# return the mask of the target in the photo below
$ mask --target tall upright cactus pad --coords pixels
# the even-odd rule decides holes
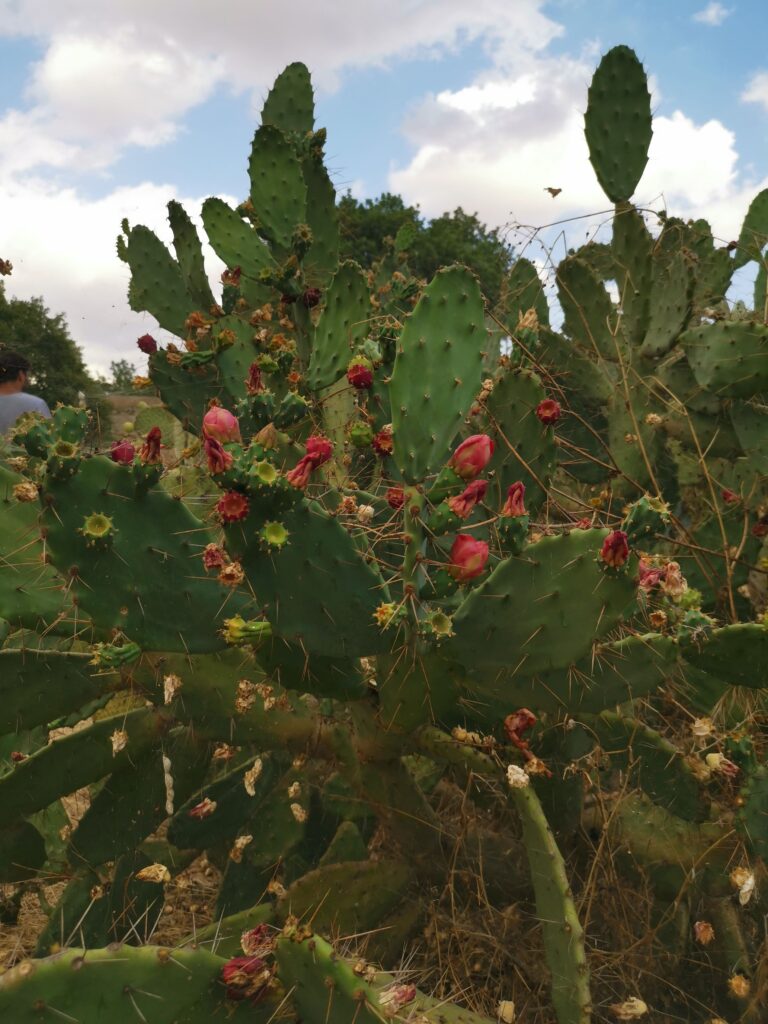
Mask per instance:
[[[263,271],[269,272],[276,270],[276,265],[268,247],[259,236],[253,226],[246,221],[224,201],[216,197],[211,197],[203,203],[202,218],[210,243],[217,255],[231,268],[240,267],[243,274],[247,277],[257,279]]]
[[[542,924],[546,957],[552,976],[552,999],[560,1024],[590,1024],[592,1007],[583,929],[579,921],[563,860],[534,790],[528,786],[511,790],[512,800],[520,816],[536,901],[537,914]]]
[[[315,329],[307,378],[310,387],[317,390],[334,383],[344,374],[355,347],[361,344],[370,332],[372,310],[367,282],[360,267],[350,260],[341,264],[331,280],[324,297],[325,302]]]
[[[294,62],[286,67],[278,76],[270,90],[262,108],[261,115],[262,124],[270,124],[285,132],[295,132],[303,135],[314,130],[314,98],[310,75],[306,65],[300,62]]]
[[[477,281],[466,268],[453,267],[438,272],[407,320],[400,335],[390,389],[394,435],[394,457],[403,476],[409,483],[416,483],[440,467],[480,387],[484,333],[483,301]],[[423,429],[426,422],[431,426],[428,432]]]
[[[585,132],[591,161],[599,182],[609,199],[615,203],[629,200],[636,189],[646,165],[652,133],[651,103],[644,69],[634,52],[622,44],[613,48],[603,57],[593,77],[588,94],[588,104],[585,116]]]
[[[250,199],[262,232],[274,245],[284,250],[290,250],[293,233],[297,226],[306,220],[306,186],[303,176],[300,162],[291,143],[280,130],[267,123],[257,130],[254,137],[249,164],[250,190]]]
[[[187,291],[194,305],[201,310],[209,310],[215,301],[205,269],[200,239],[192,220],[179,202],[173,200],[168,203],[168,218],[172,231],[176,258],[186,285]]]
[[[162,327],[181,338],[185,335],[185,321],[195,304],[188,294],[185,280],[181,268],[158,237],[150,229],[138,224],[127,233],[127,238],[118,240],[118,252],[131,269],[131,279],[128,298],[131,308],[137,312],[150,312]]]

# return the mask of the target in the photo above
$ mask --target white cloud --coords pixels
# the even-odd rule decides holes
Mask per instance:
[[[733,11],[731,8],[727,8],[716,0],[709,3],[703,9],[693,14],[692,19],[697,22],[708,26],[715,27],[720,26]]]
[[[743,102],[754,102],[760,104],[768,111],[768,71],[762,71],[754,74],[740,97]]]
[[[146,223],[167,243],[171,239],[166,217],[166,202],[179,196],[171,184],[148,184],[118,189],[97,202],[85,199],[74,190],[53,188],[40,181],[28,181],[0,190],[0,214],[2,255],[14,263],[13,275],[6,279],[6,292],[24,300],[40,294],[53,314],[65,311],[72,336],[83,346],[90,366],[107,374],[110,361],[125,358],[143,367],[144,359],[135,346],[136,337],[148,331],[160,338],[164,335],[150,315],[133,313],[127,305],[128,267],[117,258],[115,244],[122,217],[127,217],[131,224]],[[197,220],[202,199],[180,198],[188,212]],[[215,278],[220,273],[221,265],[208,249],[205,263]]]
[[[560,231],[567,232],[565,245],[579,245],[605,216],[597,213],[611,207],[594,177],[583,132],[583,106],[593,67],[584,61],[539,57],[521,72],[485,74],[466,88],[429,97],[412,110],[403,129],[416,148],[408,165],[391,169],[389,185],[432,217],[460,205],[479,214],[490,225],[542,225],[583,217],[544,233],[550,243]],[[737,178],[738,157],[733,133],[715,119],[699,125],[677,110],[670,116],[655,116],[649,163],[636,192],[636,202],[685,216],[710,216],[717,234],[728,239],[736,234],[748,202],[759,186],[742,187]],[[531,231],[512,228],[511,241],[531,236]],[[550,187],[563,189],[554,200],[545,189]]]

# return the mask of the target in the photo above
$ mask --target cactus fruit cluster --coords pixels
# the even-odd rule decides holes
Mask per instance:
[[[455,876],[458,828],[434,794],[449,783],[513,832],[530,870],[518,883],[537,921],[557,1024],[587,1024],[616,989],[590,974],[592,909],[583,863],[608,840],[616,847],[616,878],[644,879],[655,920],[652,938],[677,951],[682,981],[666,999],[679,1018],[692,990],[754,1022],[762,898],[756,885],[768,847],[768,787],[759,722],[768,662],[763,540],[768,531],[764,429],[768,335],[762,250],[768,238],[765,194],[754,200],[736,246],[717,249],[708,225],[658,214],[657,230],[631,201],[646,163],[652,125],[646,74],[631,50],[618,46],[602,60],[589,91],[585,134],[598,180],[615,207],[612,236],[570,253],[555,271],[564,328],[553,331],[538,269],[523,258],[512,267],[501,304],[489,310],[471,273],[457,265],[417,282],[398,240],[369,273],[340,258],[335,193],[325,165],[307,69],[294,63],[280,75],[266,100],[249,159],[250,195],[236,209],[213,197],[201,209],[207,241],[226,266],[217,297],[205,273],[199,231],[178,202],[168,204],[173,253],[147,228],[123,223],[117,254],[128,265],[131,308],[150,314],[175,340],[138,339],[165,409],[142,409],[138,435],[93,451],[83,412],[60,408],[49,422],[22,421],[0,469],[0,753],[0,882],[32,887],[51,873],[69,880],[30,959],[0,976],[0,1010],[9,1021],[86,1020],[106,1011],[117,1021],[196,1022],[211,1016],[342,1024],[389,1019],[476,1024],[491,1017],[423,993],[408,979],[340,955],[321,936],[369,934],[367,957],[392,969],[429,912],[429,893]],[[148,944],[170,879],[202,852],[221,870],[216,924],[170,949]],[[462,841],[499,869],[485,884],[500,910],[511,902],[509,857],[474,825]],[[758,265],[754,316],[736,318],[724,300],[732,273],[750,260]],[[88,786],[90,803],[80,820],[55,828],[63,796]],[[645,1014],[640,996],[625,992],[615,1014]]]

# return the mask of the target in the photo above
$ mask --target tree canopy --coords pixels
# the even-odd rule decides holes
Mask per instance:
[[[71,337],[63,314],[52,316],[40,298],[25,300],[6,297],[4,286],[0,282],[0,347],[18,351],[29,359],[31,366],[29,390],[43,399],[52,407],[57,403],[77,404],[79,392],[93,391],[94,383],[83,361],[81,350]]]
[[[475,273],[488,300],[493,304],[499,300],[503,278],[513,260],[513,251],[496,229],[490,229],[478,219],[477,215],[467,213],[460,207],[430,221],[423,218],[417,206],[407,206],[399,195],[389,193],[361,202],[348,193],[339,200],[338,207],[340,220],[342,257],[355,260],[366,269],[384,254],[386,237],[394,238],[400,230],[409,231],[411,238],[404,247],[408,255],[408,264],[416,275],[429,279],[441,267],[455,263],[464,263]]]

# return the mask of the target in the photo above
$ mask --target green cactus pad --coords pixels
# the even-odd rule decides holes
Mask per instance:
[[[277,272],[277,266],[268,248],[251,225],[221,199],[213,197],[204,201],[202,208],[202,220],[211,245],[219,257],[231,268],[239,266],[246,277],[257,279],[262,271]]]
[[[328,864],[306,874],[291,885],[277,905],[278,920],[284,920],[288,914],[303,920],[311,920],[314,926],[326,934],[350,934],[375,929],[383,918],[392,912],[398,906],[414,879],[413,872],[404,864],[394,861],[380,860],[376,861],[365,860],[353,862]]]
[[[622,335],[630,349],[642,343],[649,325],[652,278],[652,256],[654,241],[647,228],[642,214],[630,204],[622,204],[617,210],[614,220],[612,245],[616,264],[616,281],[619,293],[619,302],[622,312],[620,323]]]
[[[654,260],[652,272],[652,290],[648,326],[640,351],[641,356],[656,358],[663,356],[676,344],[678,337],[686,325],[690,314],[693,279],[690,264],[682,253],[676,252],[669,261]]]
[[[310,364],[307,374],[307,382],[310,388],[317,390],[335,382],[344,374],[353,351],[366,338],[370,331],[371,308],[368,284],[362,271],[356,263],[348,261],[340,265],[332,279],[325,295],[325,303],[316,326],[312,343]]]
[[[74,712],[109,689],[121,684],[119,677],[99,675],[86,654],[33,650],[2,650],[0,654],[0,734],[29,729],[51,722],[63,715]]]
[[[43,837],[33,825],[26,821],[20,821],[8,828],[0,830],[0,883],[15,883],[33,878],[46,861],[46,847]]]
[[[579,921],[563,859],[534,790],[527,786],[511,790],[511,798],[521,818],[524,842],[535,894],[537,915],[542,924],[546,959],[552,975],[552,999],[559,1021],[563,1024],[588,1024],[591,1019],[591,998],[583,929]]]
[[[196,740],[190,729],[180,729],[170,736],[162,749],[153,750],[110,776],[92,802],[73,834],[69,846],[68,857],[73,865],[88,864],[96,866],[133,850],[166,819],[168,794],[162,757],[164,753],[169,759],[174,801],[182,802],[200,783],[210,760],[208,745]]]
[[[262,232],[274,244],[286,251],[290,248],[294,230],[297,225],[305,221],[307,191],[302,172],[301,165],[292,145],[280,130],[266,123],[255,132],[249,162],[250,198]]]
[[[264,607],[275,632],[289,640],[300,642],[309,650],[328,657],[353,656],[374,653],[381,648],[383,641],[374,618],[375,607],[388,599],[383,580],[374,566],[366,564],[350,534],[316,502],[304,503],[282,516],[282,521],[292,538],[301,538],[301,544],[291,542],[275,556],[262,550],[250,540],[256,529],[253,515],[227,530],[227,546],[239,556],[249,581]],[[341,578],[345,581],[343,590],[333,583]]]
[[[39,535],[40,505],[36,502],[20,502],[12,497],[13,486],[24,481],[21,476],[0,465],[0,515],[3,519],[0,534],[0,617],[17,627],[49,629],[60,616],[69,618],[75,611],[70,611],[71,599],[65,594],[63,581],[51,566],[44,561],[44,547]]]
[[[530,309],[534,309],[540,325],[549,325],[549,309],[541,278],[534,264],[524,257],[515,261],[506,279],[505,310],[509,330],[514,333],[520,317]]]
[[[616,313],[612,302],[601,281],[586,263],[575,257],[570,257],[560,263],[557,270],[558,297],[565,316],[564,331],[584,349],[595,357],[615,361],[617,357],[617,346],[614,338]]]
[[[750,774],[740,793],[743,802],[739,809],[736,820],[741,832],[748,840],[757,855],[768,861],[768,767],[761,765]]]
[[[309,70],[303,63],[295,62],[286,67],[277,77],[264,103],[261,113],[261,122],[265,125],[273,125],[285,132],[295,132],[303,135],[313,130],[314,122],[314,98]]]
[[[84,1022],[101,1018],[116,1024],[135,1024],[143,1020],[151,1024],[194,1024],[202,1018],[218,1019],[224,1012],[224,990],[219,981],[225,961],[203,949],[164,949],[156,947],[111,946],[105,949],[70,949],[43,960],[25,961],[0,976],[0,1015],[16,1024],[36,1024],[47,1019]],[[256,1024],[264,1024],[274,1012],[274,1006],[254,1007],[244,1004],[247,1008],[246,1018]]]
[[[539,377],[531,371],[524,369],[501,369],[495,378],[493,390],[487,399],[477,426],[478,430],[487,433],[495,442],[494,453],[484,475],[493,474],[486,503],[498,511],[506,501],[508,486],[520,479],[526,487],[525,498],[526,508],[536,511],[546,498],[546,490],[555,468],[557,451],[553,432],[544,428],[535,414],[536,407],[547,395]]]
[[[682,753],[657,732],[637,720],[606,711],[594,718],[584,717],[606,755],[632,772],[640,787],[652,800],[686,821],[703,820],[706,814],[706,806],[701,794],[699,781],[684,759]]]
[[[692,665],[732,685],[758,689],[768,687],[768,627],[758,623],[737,623],[713,630],[708,637],[698,642],[691,642],[685,645],[682,652],[684,659]]]
[[[394,442],[394,458],[407,483],[416,483],[446,463],[451,453],[451,445],[480,387],[482,371],[482,355],[485,345],[483,303],[478,283],[468,270],[458,266],[439,271],[424,292],[401,332],[390,388]],[[425,421],[430,423],[429,434],[424,431]]]
[[[364,861],[368,858],[367,846],[357,825],[352,821],[342,821],[328,847],[319,862],[319,868],[334,864]]]
[[[215,301],[205,269],[201,242],[193,222],[180,203],[172,199],[168,204],[168,218],[172,230],[176,258],[185,282],[188,295],[195,306],[201,310],[209,310]]]
[[[592,79],[588,94],[588,104],[585,116],[585,131],[591,162],[601,187],[611,201],[615,203],[628,200],[635,191],[645,169],[652,133],[651,101],[644,69],[634,52],[626,46],[617,46],[610,50],[602,59]]]
[[[243,609],[244,601],[236,594],[228,593],[213,579],[205,579],[199,555],[212,536],[186,506],[158,488],[137,496],[131,470],[100,456],[85,461],[76,476],[65,482],[49,481],[44,521],[51,560],[69,580],[81,607],[92,614],[100,626],[120,629],[147,650],[212,651],[225,646],[219,632],[224,619]],[[102,553],[88,548],[77,532],[84,517],[97,510],[114,518],[115,536],[111,549]]]
[[[53,801],[128,765],[154,744],[167,726],[166,717],[146,709],[139,709],[117,717],[103,719],[78,732],[72,733],[41,749],[16,766],[12,773],[0,779],[0,827],[14,823],[18,818],[29,815],[48,806]],[[113,753],[113,735],[115,731],[127,733],[125,746]]]
[[[307,190],[307,222],[312,234],[312,245],[301,263],[306,283],[311,286],[325,286],[338,263],[339,249],[339,221],[336,203],[336,193],[328,172],[320,159],[310,156],[305,158],[302,165],[304,179]]]
[[[620,574],[609,574],[597,560],[607,530],[575,530],[569,535],[547,537],[525,548],[522,556],[502,561],[489,577],[469,594],[460,606],[453,619],[455,634],[444,646],[444,653],[468,666],[511,667],[523,677],[551,669],[564,668],[584,655],[594,639],[605,634],[619,622],[631,607],[635,597],[634,570],[630,563]]]
[[[194,794],[180,806],[169,822],[168,831],[169,842],[182,849],[203,849],[231,841],[252,818],[258,818],[260,804],[273,790],[285,766],[276,755],[262,754],[258,759],[260,765],[253,774],[254,796],[249,795],[245,787],[245,773],[254,769],[256,760],[253,756],[241,761],[236,767]],[[189,813],[206,799],[216,804],[215,810],[208,817],[198,817]]]
[[[125,261],[130,265],[131,275],[128,296],[131,309],[137,312],[149,312],[163,328],[180,337],[186,336],[185,321],[194,308],[195,303],[188,293],[182,271],[165,246],[153,232],[141,224],[130,230],[125,248]]]
[[[699,386],[722,398],[748,398],[768,390],[768,325],[744,321],[721,321],[688,330],[681,337],[680,341]]]
[[[745,265],[752,260],[760,262],[763,250],[768,242],[768,189],[763,189],[752,201],[745,216],[739,236],[733,264],[737,268]]]

